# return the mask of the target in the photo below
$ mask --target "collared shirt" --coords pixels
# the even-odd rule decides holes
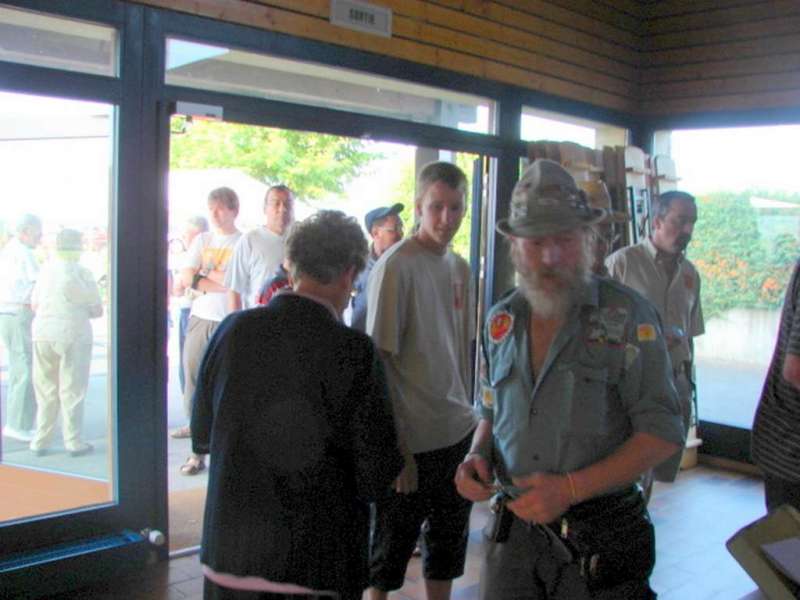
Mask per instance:
[[[669,337],[679,337],[681,341],[670,348],[670,357],[676,370],[686,361],[692,361],[690,338],[704,334],[704,322],[702,312],[700,294],[700,277],[692,263],[682,255],[678,257],[674,274],[670,280],[665,257],[658,252],[651,239],[648,238],[638,244],[618,250],[606,259],[606,264],[613,278],[637,291],[653,303],[662,320],[663,326]]]
[[[754,462],[770,475],[789,481],[800,482],[800,415],[800,391],[782,377],[786,353],[800,356],[800,283],[800,261],[798,261],[786,291],[782,312],[779,333],[774,353],[765,382],[752,429],[752,455]]]
[[[636,432],[648,433],[680,446],[685,442],[677,395],[669,371],[669,362],[656,315],[650,304],[617,282],[593,277],[551,344],[540,372],[535,379],[531,374],[528,330],[530,311],[526,298],[518,291],[504,298],[492,308],[488,316],[482,342],[481,396],[476,408],[479,416],[492,422],[494,445],[500,475],[511,477],[540,472],[564,473],[585,467],[610,455]]]
[[[0,254],[0,313],[16,314],[23,306],[31,304],[31,295],[37,276],[39,268],[31,248],[22,243],[15,237],[8,241]]]
[[[362,273],[360,273],[353,286],[354,293],[351,304],[352,309],[350,326],[360,331],[366,332],[367,306],[367,286],[370,273],[378,258],[374,253],[374,248],[371,246],[366,266]]]

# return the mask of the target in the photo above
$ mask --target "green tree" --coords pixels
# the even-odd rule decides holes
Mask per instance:
[[[750,204],[750,198],[756,196],[775,197],[770,193],[746,191],[740,193],[717,192],[698,198],[698,220],[688,254],[701,274],[704,317],[710,318],[733,308],[773,308],[781,305],[782,295],[800,248],[797,238],[792,234],[763,235],[765,211],[758,211]],[[795,196],[794,201],[799,202],[800,198]]]
[[[185,126],[177,116],[173,121],[173,134],[171,140],[170,169],[237,168],[268,185],[283,183],[292,188],[298,196],[308,200],[320,199],[331,194],[341,195],[347,183],[362,173],[366,166],[381,155],[366,150],[362,140],[330,135],[212,121],[197,121]]]

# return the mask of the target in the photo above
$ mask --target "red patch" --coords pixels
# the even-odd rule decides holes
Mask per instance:
[[[499,343],[507,336],[513,325],[513,316],[509,313],[504,311],[495,315],[490,322],[489,327],[489,335],[492,342]]]
[[[684,277],[684,282],[686,289],[691,290],[693,289],[695,284],[694,279],[694,277],[690,274],[685,274]]]

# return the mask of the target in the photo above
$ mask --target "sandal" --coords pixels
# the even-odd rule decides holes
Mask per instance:
[[[191,431],[189,426],[184,426],[174,430],[170,432],[170,437],[177,439],[183,439],[191,437]]]
[[[204,461],[201,457],[195,456],[190,456],[180,468],[180,474],[187,476],[194,476],[205,470],[206,466]]]

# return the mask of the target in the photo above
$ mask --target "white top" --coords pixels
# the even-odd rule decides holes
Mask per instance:
[[[76,262],[68,261],[55,257],[43,267],[32,293],[32,302],[35,307],[35,316],[32,323],[32,341],[92,343],[92,329],[89,319],[101,316],[102,308],[98,287],[90,271]]]
[[[374,266],[368,281],[366,330],[380,350],[386,354],[386,367],[398,428],[412,453],[425,452],[450,446],[462,440],[475,426],[470,395],[471,349],[475,334],[475,314],[469,265],[460,257],[449,251],[442,256],[426,249],[412,237],[403,240],[386,251]]]
[[[248,232],[242,236],[235,249],[230,267],[226,273],[225,286],[239,293],[242,297],[243,308],[251,308],[257,305],[257,297],[262,286],[272,275],[283,261],[285,237],[277,235],[267,228],[262,226]]]
[[[15,237],[8,241],[0,253],[0,313],[11,313],[16,314],[23,306],[31,303],[31,295],[37,276],[39,268],[33,253],[32,249],[22,243]]]
[[[195,237],[187,254],[187,261],[184,268],[191,268],[197,271],[202,270],[208,272],[215,270],[226,271],[232,258],[236,244],[241,236],[241,232],[237,231],[231,234],[224,235],[213,232],[204,232]],[[193,301],[190,315],[207,320],[219,322],[223,320],[227,313],[227,292],[210,292],[199,296]]]

